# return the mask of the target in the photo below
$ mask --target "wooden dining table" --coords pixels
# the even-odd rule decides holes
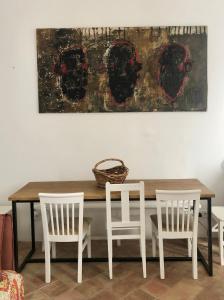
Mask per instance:
[[[105,189],[97,187],[96,181],[49,181],[44,182],[30,182],[8,197],[8,200],[12,202],[13,225],[14,245],[14,258],[16,271],[20,273],[27,263],[37,263],[44,262],[44,258],[33,258],[36,249],[35,238],[34,204],[39,202],[38,193],[67,193],[84,192],[84,202],[105,202],[106,198]],[[211,211],[211,205],[212,199],[216,195],[197,179],[137,179],[135,180],[126,180],[125,183],[144,181],[145,187],[145,201],[156,201],[156,190],[188,190],[197,189],[201,190],[201,200],[207,202],[206,209],[207,207],[207,259],[198,247],[198,259],[203,265],[210,276],[213,275],[212,250],[212,234]],[[21,204],[27,203],[30,207],[31,233],[31,239],[32,245],[29,252],[20,264],[18,260],[19,255],[18,246],[18,233],[17,214],[17,205]],[[165,260],[172,261],[187,261],[191,260],[191,257],[185,256],[178,257],[170,256],[165,258]],[[141,259],[140,257],[115,257],[113,261],[137,261]],[[104,262],[109,259],[106,257],[94,257],[92,258],[83,258],[84,261],[93,262]],[[52,258],[51,262],[65,262],[78,261],[75,258]],[[119,193],[115,193],[111,196],[113,201],[119,201],[120,197]],[[130,194],[130,200],[138,200],[138,194],[134,192]],[[147,261],[158,261],[159,257],[147,257]]]

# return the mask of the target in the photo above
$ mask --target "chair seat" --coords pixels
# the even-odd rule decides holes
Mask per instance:
[[[213,206],[212,209],[212,213],[218,220],[223,221],[224,221],[224,206]]]
[[[65,222],[64,227],[64,235],[78,235],[79,228],[79,224],[78,223],[79,219],[77,218],[75,218],[74,227],[74,233],[72,233],[72,221],[70,218],[69,225],[69,234],[67,231],[67,225]],[[89,225],[91,224],[92,219],[87,217],[84,217],[83,220],[83,237],[87,234],[89,229]],[[60,225],[59,231],[59,235],[63,235],[62,230]],[[51,226],[49,226],[49,234],[52,235],[53,235],[51,228]],[[55,231],[55,235],[58,235],[57,228]],[[53,221],[56,222],[56,220]]]
[[[158,220],[157,215],[151,215],[150,217],[152,222],[156,229],[158,229]],[[162,228],[165,232],[167,230],[166,225],[166,216],[164,213],[162,216]],[[174,220],[174,232],[178,232],[177,227],[177,218],[175,215]],[[189,231],[193,230],[192,229],[192,218],[190,218],[189,227]],[[171,225],[171,216],[169,216],[169,228],[170,232],[172,230]],[[182,224],[180,220],[179,227],[179,232],[182,231]],[[185,229],[186,227],[186,222],[187,222],[185,218]]]

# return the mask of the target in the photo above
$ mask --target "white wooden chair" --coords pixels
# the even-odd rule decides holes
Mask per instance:
[[[224,245],[223,235],[224,231],[224,207],[220,206],[213,206],[212,209],[212,213],[215,218],[217,222],[217,223],[212,229],[213,232],[218,232],[219,238],[219,245],[220,257],[220,261],[221,265],[224,265],[224,253],[223,249]]]
[[[152,226],[152,248],[153,254],[155,257],[156,248],[156,244],[157,238],[159,243],[160,271],[160,278],[163,279],[165,278],[164,264],[164,260],[163,239],[188,239],[188,248],[189,246],[189,241],[192,240],[192,262],[193,278],[196,279],[198,278],[197,262],[197,246],[198,224],[198,219],[200,196],[200,190],[156,190],[157,210],[157,215],[150,215]],[[194,204],[193,216],[191,211],[192,201]]]
[[[192,257],[192,239],[190,238],[188,238],[188,243],[187,241],[188,249],[188,257]],[[156,257],[156,243],[153,243],[153,250],[152,248],[153,257]],[[185,203],[184,209],[186,214],[188,213],[188,203]],[[193,202],[191,202],[191,206],[190,209],[193,214],[193,204],[194,206]],[[201,203],[199,203],[199,210],[200,210],[202,206],[201,207]],[[174,207],[175,209],[175,205],[174,203]]]
[[[146,260],[145,237],[145,210],[144,187],[144,182],[137,183],[123,184],[110,184],[108,181],[106,184],[106,209],[107,229],[108,249],[109,271],[109,276],[111,280],[113,276],[112,273],[112,260],[113,246],[112,244],[113,240],[132,239],[139,239],[140,243],[140,250],[142,259],[143,273],[143,277],[146,278]],[[129,197],[129,192],[138,192],[140,197],[139,206],[140,213],[137,221],[131,220],[130,212]],[[121,196],[121,221],[116,221],[112,220],[112,216],[111,195],[112,192],[120,192]]]
[[[78,242],[78,277],[77,279],[78,283],[82,283],[82,253],[86,246],[87,246],[88,257],[91,257],[91,221],[88,217],[83,219],[84,193],[73,193],[57,194],[39,193],[44,236],[45,258],[45,280],[47,284],[51,281],[50,260],[50,249],[52,243],[52,256],[56,258],[56,253],[55,242]]]

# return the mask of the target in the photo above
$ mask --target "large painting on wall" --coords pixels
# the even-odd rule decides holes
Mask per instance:
[[[146,112],[169,111],[206,111],[207,107],[207,28],[203,26],[176,26],[174,27],[130,27],[114,28],[110,27],[54,29],[37,29],[37,54],[38,76],[39,112],[44,113],[91,112]]]

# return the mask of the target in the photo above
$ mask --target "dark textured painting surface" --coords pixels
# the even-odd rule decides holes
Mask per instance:
[[[203,26],[178,27],[136,27],[114,28],[109,27],[91,28],[47,29],[37,29],[37,51],[38,77],[39,111],[43,113],[50,112],[127,112],[174,111],[205,111],[207,107],[207,28]]]

